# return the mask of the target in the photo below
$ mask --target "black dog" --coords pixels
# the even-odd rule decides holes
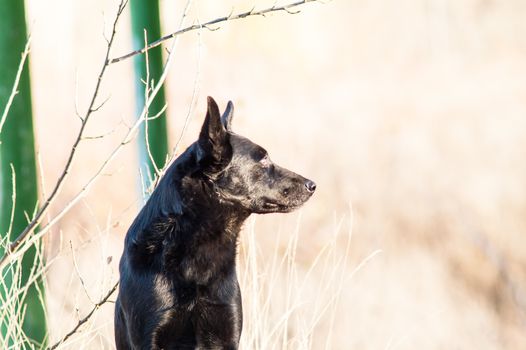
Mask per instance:
[[[115,310],[115,334],[117,349],[237,349],[242,327],[241,296],[236,274],[236,247],[238,234],[243,223],[251,213],[291,212],[308,200],[315,190],[315,183],[272,163],[264,149],[244,137],[234,134],[231,129],[233,106],[230,101],[222,117],[214,100],[209,97],[207,114],[198,141],[191,145],[171,166],[131,226],[126,236],[124,252],[120,262],[120,288]]]

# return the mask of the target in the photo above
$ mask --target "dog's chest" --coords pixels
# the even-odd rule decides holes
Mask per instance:
[[[240,301],[237,296],[228,302],[221,301],[218,299],[211,300],[208,296],[200,295],[199,288],[196,288],[194,298],[172,308],[167,309],[160,318],[154,337],[154,343],[161,349],[201,349],[222,348],[234,339],[238,339],[241,331],[241,317]]]
[[[207,285],[211,280],[224,278],[226,274],[230,274],[232,268],[235,268],[236,244],[236,238],[229,235],[233,234],[226,232],[218,232],[209,231],[205,232],[193,232],[190,239],[176,242],[171,242],[164,245],[163,260],[164,270],[174,273],[186,282],[201,285]]]

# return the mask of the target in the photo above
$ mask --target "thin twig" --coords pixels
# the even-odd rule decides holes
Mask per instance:
[[[195,24],[185,28],[164,36],[142,48],[131,52],[125,55],[109,60],[108,64],[116,63],[129,58],[143,53],[162,44],[163,42],[173,38],[184,33],[205,28],[212,31],[219,29],[219,28],[210,27],[219,23],[241,19],[252,16],[264,16],[270,13],[275,12],[284,11],[290,14],[295,14],[300,11],[291,11],[291,9],[312,2],[322,2],[319,0],[302,0],[280,6],[273,6],[259,11],[255,11],[254,8],[249,11],[244,12],[233,15],[232,13],[227,16],[217,18],[203,24]]]
[[[180,135],[175,145],[172,153],[172,157],[170,160],[169,164],[174,160],[176,155],[177,155],[179,146],[186,131],[188,126],[190,117],[192,114],[196,106],[199,87],[200,76],[201,72],[202,48],[202,42],[201,35],[199,32],[198,37],[198,42],[197,65],[196,72],[194,80],[194,85],[190,104],[187,112],[182,130]]]
[[[89,293],[84,281],[77,263],[74,250],[72,241],[70,240],[69,242],[71,251],[72,259],[75,270],[82,286],[85,294],[90,302],[93,303],[93,301]]]
[[[183,127],[174,147],[173,148],[171,154],[167,159],[156,180],[153,184],[155,187],[162,176],[163,176],[170,166],[175,159],[178,153],[179,146],[186,132],[189,122],[191,116],[196,106],[199,87],[202,53],[201,55],[202,47],[202,42],[200,33],[198,31],[198,40],[197,67],[195,76],[194,81],[194,85],[191,100],[185,118],[184,122]],[[154,186],[148,190],[153,191]]]
[[[36,234],[29,236],[28,234],[34,231],[35,227],[30,230],[26,229],[27,233],[23,237],[19,236],[16,241],[11,244],[11,250],[0,259],[0,270],[10,262],[18,258],[42,237],[48,231],[67,213],[68,213],[89,190],[93,184],[101,175],[120,152],[124,146],[130,143],[136,135],[138,129],[145,119],[148,110],[153,100],[158,94],[166,79],[168,71],[173,61],[174,53],[175,50],[172,49],[166,60],[163,70],[159,79],[145,103],[143,110],[133,126],[132,126],[119,144],[112,152],[95,173],[75,196],[65,206],[59,213],[45,224]],[[173,41],[172,48],[174,47],[177,41]],[[188,4],[193,1],[188,0]]]
[[[12,252],[17,249],[20,245],[36,228],[41,222],[51,203],[59,193],[71,169],[80,142],[82,141],[84,132],[91,115],[95,112],[94,106],[99,95],[100,87],[108,65],[108,60],[116,33],[116,29],[118,21],[127,3],[127,0],[121,0],[114,22],[111,36],[107,46],[104,62],[97,79],[97,82],[88,108],[82,120],[80,128],[63,171],[56,183],[51,193],[33,219],[9,246],[6,252],[0,260],[0,269],[7,263],[7,259]]]
[[[80,327],[87,322],[96,311],[103,305],[108,302],[108,300],[111,296],[116,290],[120,282],[116,282],[112,288],[108,292],[99,302],[95,304],[91,311],[83,318],[79,320],[76,326],[56,343],[46,349],[49,350],[53,350],[62,344],[79,330]]]
[[[29,53],[30,49],[31,36],[29,36],[26,43],[18,68],[14,83],[12,89],[12,90],[0,119],[0,134],[1,134],[3,126],[5,122],[14,98],[18,92],[18,88],[20,80],[25,64],[27,57]]]
[[[75,70],[75,87],[74,92],[75,90],[74,97],[74,102],[75,114],[81,122],[82,124],[83,120],[83,119],[79,111],[78,94],[79,89],[78,88],[78,72],[79,71]]]
[[[148,50],[159,45],[164,41],[176,37],[180,34],[207,26],[231,20],[239,19],[251,16],[264,15],[271,12],[284,11],[311,2],[316,2],[320,0],[304,0],[277,7],[276,6],[258,11],[250,10],[250,11],[215,19],[204,24],[195,25],[181,29],[169,35],[162,38],[142,49],[117,59],[110,60],[109,57],[116,33],[116,27],[119,19],[123,11],[127,4],[128,0],[121,0],[113,26],[112,33],[108,43],[104,63],[99,74],[93,95],[87,110],[81,124],[80,130],[74,143],[64,169],[49,196],[30,223],[26,227],[9,246],[6,252],[0,259],[0,268],[4,267],[12,259],[8,259],[20,246],[42,221],[44,216],[53,200],[59,193],[71,169],[79,143],[83,140],[83,136],[85,128],[90,117],[96,110],[94,106],[97,99],[102,81],[108,66],[125,58],[130,57]],[[95,179],[93,177],[88,183],[66,207],[53,219],[36,236],[40,237],[73,206],[88,189]],[[97,177],[119,151],[121,147],[131,141],[130,135],[144,119],[144,114],[126,136],[124,141],[112,153],[96,174]],[[165,68],[165,73],[170,60],[173,55],[169,54]],[[26,245],[19,253],[23,253],[29,247]],[[156,85],[160,88],[162,80]],[[153,92],[152,97],[156,96],[156,91]]]
[[[158,168],[150,148],[149,135],[149,112],[150,111],[146,110],[145,119],[144,123],[145,123],[144,135],[146,147],[146,149],[150,164],[152,165],[154,175],[153,176],[154,178],[159,176],[159,168]],[[149,58],[148,49],[145,53],[145,57],[146,79],[145,85],[144,96],[145,100],[148,100],[149,95],[150,91],[150,79]],[[144,28],[144,41],[145,47],[147,44],[147,32]],[[164,107],[163,110],[159,113],[159,117],[165,109]],[[150,173],[148,171],[147,175],[150,177]],[[152,79],[152,84],[154,83]]]
[[[183,136],[192,111],[196,101],[200,67],[201,49],[201,40],[199,35],[198,65],[196,78],[194,82],[194,86],[191,103],[187,114],[185,118],[185,122],[180,136],[172,152],[171,156],[168,156],[162,168],[156,171],[156,176],[152,180],[147,188],[143,188],[143,192],[151,193],[158,183],[174,159],[177,151],[177,148]],[[187,0],[185,7],[184,7],[182,16],[178,25],[179,31],[183,26],[189,10],[193,0]],[[171,48],[166,50],[169,57],[175,49],[176,42],[174,42]],[[144,187],[144,179],[141,172],[141,183]],[[168,107],[165,104],[164,108]],[[146,49],[146,55],[148,50]]]
[[[9,224],[8,231],[6,235],[6,236],[8,240],[11,234],[14,221],[15,212],[16,204],[16,172],[13,164],[11,163],[10,163],[12,178],[12,205]]]

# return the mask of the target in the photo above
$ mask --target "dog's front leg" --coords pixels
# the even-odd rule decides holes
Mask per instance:
[[[226,350],[224,349],[238,350],[242,326],[241,297],[233,299],[232,303],[226,304],[217,304],[206,302],[202,303],[196,313],[197,317],[196,328],[196,341],[198,345],[198,349],[208,349]]]

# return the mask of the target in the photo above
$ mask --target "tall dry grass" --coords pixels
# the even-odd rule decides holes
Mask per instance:
[[[271,254],[261,251],[257,243],[257,218],[251,218],[247,224],[240,243],[238,265],[241,288],[243,293],[244,327],[241,342],[241,349],[333,349],[333,339],[330,331],[340,311],[340,299],[345,296],[344,283],[349,281],[381,251],[375,251],[353,267],[349,257],[352,233],[352,224],[347,231],[342,228],[343,221],[352,221],[352,216],[342,218],[327,242],[308,265],[302,266],[296,259],[298,246],[305,234],[301,228],[301,212],[296,217],[297,223],[283,252],[276,246]],[[111,229],[106,228],[100,235],[78,247],[74,247],[72,242],[66,243],[61,251],[45,263],[40,259],[36,259],[30,280],[46,275],[48,268],[57,268],[65,260],[73,263],[74,271],[70,276],[65,276],[69,281],[61,291],[75,302],[72,306],[65,300],[58,305],[48,305],[56,314],[50,319],[59,319],[62,325],[62,333],[59,338],[51,337],[48,345],[56,349],[89,349],[114,348],[111,329],[112,297],[77,329],[75,323],[87,316],[80,311],[86,305],[96,305],[107,294],[117,277],[111,268],[107,268],[110,263],[106,248]],[[2,302],[1,316],[8,329],[7,336],[0,338],[0,347],[7,349],[19,349],[23,348],[40,349],[40,344],[30,343],[21,326],[25,317],[24,311],[19,302],[28,287],[19,282],[21,262],[19,258],[10,267],[16,282],[8,288],[3,281],[0,286],[4,289],[6,297]],[[93,259],[88,263],[83,264],[78,261],[77,254],[91,244],[100,254],[91,254]],[[329,324],[329,333],[320,335],[320,324]],[[338,250],[340,242],[344,244],[344,251]],[[86,284],[86,278],[95,277],[90,283]],[[72,307],[77,315],[70,315]],[[56,296],[50,296],[50,300],[57,300]],[[81,284],[75,286],[74,280]],[[283,233],[277,232],[278,238]],[[39,250],[40,258],[43,251]],[[67,333],[67,338],[61,338]]]
[[[4,332],[0,337],[0,347],[4,349],[20,349],[29,346],[33,348],[39,348],[40,344],[37,344],[23,331],[22,326],[26,317],[26,308],[23,302],[27,294],[29,284],[38,280],[41,276],[45,275],[45,269],[42,265],[43,251],[41,246],[38,246],[35,255],[33,266],[31,270],[22,272],[22,264],[21,259],[18,259],[4,270],[0,279],[0,288],[2,292],[0,298],[0,326]],[[38,296],[41,303],[45,303],[45,298],[43,290],[38,289]],[[28,283],[22,283],[22,273],[26,276]],[[4,239],[1,245],[5,245]]]
[[[180,148],[194,141],[204,113],[203,97],[210,94],[223,103],[232,98],[236,104],[235,130],[266,147],[275,161],[318,182],[318,192],[299,214],[256,217],[241,236],[240,272],[245,306],[244,348],[379,349],[521,349],[526,347],[526,267],[525,253],[526,133],[525,4],[521,1],[452,0],[354,1],[334,0],[325,5],[310,6],[301,15],[260,18],[221,26],[221,30],[182,37],[168,82],[170,133],[176,141],[184,125],[197,75],[199,99]],[[124,233],[141,204],[137,194],[137,160],[131,144],[88,195],[48,236],[46,256],[51,264],[47,272],[50,341],[56,341],[85,315],[116,279]],[[36,123],[46,192],[62,167],[76,125],[74,100],[82,107],[96,73],[93,63],[102,53],[104,41],[99,32],[116,6],[112,1],[78,1],[52,0],[53,4],[32,0],[28,5],[33,31],[32,67]],[[81,159],[54,210],[58,210],[76,192],[124,134],[133,117],[131,61],[113,68],[104,93],[111,98],[89,131],[91,135],[110,135],[79,149]],[[112,305],[104,305],[66,348],[112,348]],[[206,19],[252,6],[244,1],[202,1],[198,1],[189,18]],[[165,32],[174,29],[182,3],[164,0]],[[122,24],[116,51],[125,53],[129,50],[126,17]],[[351,225],[347,207],[350,199],[353,203],[352,244],[347,245]],[[54,40],[56,33],[69,33],[61,43]],[[256,1],[259,7],[271,5],[273,1]],[[380,248],[383,253],[365,259]],[[352,274],[364,259],[368,263]]]

